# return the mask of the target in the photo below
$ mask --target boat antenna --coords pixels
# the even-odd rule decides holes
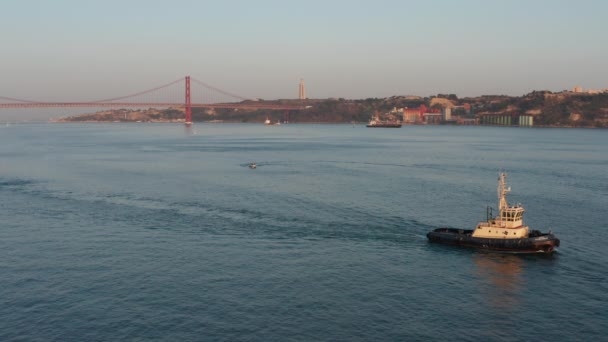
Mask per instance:
[[[510,192],[511,188],[506,185],[506,172],[501,172],[499,175],[497,192],[499,204],[498,206],[501,213],[504,209],[508,208],[508,203],[506,199],[506,194]]]

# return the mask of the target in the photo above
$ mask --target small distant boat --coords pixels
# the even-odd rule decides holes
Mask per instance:
[[[474,230],[469,230],[454,228],[438,228],[428,233],[427,237],[430,242],[462,246],[488,250],[516,253],[542,253],[551,254],[560,244],[560,240],[551,233],[542,233],[537,230],[531,230],[523,224],[523,215],[525,211],[521,204],[510,206],[506,199],[506,194],[512,190],[506,184],[506,173],[502,172],[498,180],[498,200],[499,216],[492,217],[492,208],[487,207],[487,221],[479,223]]]
[[[256,163],[251,163],[247,166],[251,169],[256,169],[257,167]]]
[[[271,121],[267,115],[265,122],[264,120],[264,125],[280,125],[280,122],[278,121],[275,123],[271,122]]]

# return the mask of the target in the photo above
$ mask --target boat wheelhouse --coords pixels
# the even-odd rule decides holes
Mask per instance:
[[[523,224],[523,215],[525,211],[524,207],[520,204],[510,206],[507,201],[506,196],[512,189],[506,185],[506,172],[499,175],[497,192],[498,196],[498,205],[499,213],[497,217],[492,217],[492,208],[488,207],[487,212],[487,221],[478,224],[472,235],[473,237],[488,238],[507,238],[511,239],[528,237],[529,232],[529,228]]]

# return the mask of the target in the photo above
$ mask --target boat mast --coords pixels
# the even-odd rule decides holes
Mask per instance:
[[[503,210],[508,208],[508,203],[506,199],[506,194],[511,191],[511,188],[506,186],[506,174],[505,172],[501,172],[498,179],[498,186],[497,190],[498,198],[499,203],[498,204],[499,211],[501,214]]]

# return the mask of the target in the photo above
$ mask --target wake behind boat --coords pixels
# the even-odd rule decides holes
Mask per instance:
[[[518,253],[551,253],[560,245],[560,241],[551,233],[542,233],[537,230],[531,230],[523,224],[523,215],[525,211],[521,204],[510,206],[506,199],[506,194],[512,190],[506,184],[506,173],[502,172],[498,180],[498,200],[499,216],[492,217],[492,208],[488,207],[486,215],[487,221],[479,223],[475,229],[471,230],[452,228],[438,228],[428,233],[427,237],[430,242],[463,246],[498,251]]]

